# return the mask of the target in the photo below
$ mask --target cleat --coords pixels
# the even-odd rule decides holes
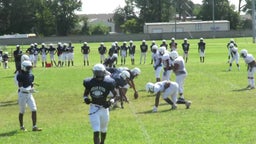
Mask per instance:
[[[21,127],[20,130],[26,132],[27,130],[25,127]]]
[[[252,87],[249,85],[245,88],[250,89]]]
[[[191,101],[186,101],[185,106],[186,104],[186,109],[189,109],[191,104]]]
[[[32,131],[42,131],[42,128],[34,127],[33,127]]]
[[[176,105],[172,105],[171,110],[173,110],[177,109],[177,106]]]
[[[154,106],[152,112],[157,112],[157,107]]]
[[[255,87],[253,86],[251,87],[249,88],[251,89],[255,89]]]

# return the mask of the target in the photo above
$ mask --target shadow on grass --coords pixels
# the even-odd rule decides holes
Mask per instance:
[[[17,130],[14,130],[9,132],[3,133],[0,134],[0,138],[13,136],[14,135],[17,133]]]
[[[251,90],[253,89],[244,88],[240,88],[242,89],[235,89],[231,91],[239,92],[244,91]]]
[[[16,105],[18,104],[17,100],[14,100],[10,101],[0,102],[0,107],[4,107]]]
[[[155,112],[152,112],[152,110],[142,111],[143,112],[138,112],[135,114],[151,114],[160,113],[173,111],[170,109],[166,109],[164,110],[159,111]]]
[[[7,76],[1,78],[14,78],[13,74],[12,76]]]

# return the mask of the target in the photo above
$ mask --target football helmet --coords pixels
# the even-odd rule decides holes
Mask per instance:
[[[154,93],[154,84],[152,82],[148,82],[145,87],[147,92]]]
[[[26,60],[24,61],[23,61],[21,65],[21,69],[26,72],[31,72],[32,68],[32,64],[31,61]]]
[[[24,54],[21,56],[21,62],[25,61],[29,61],[30,60],[28,55]]]
[[[233,42],[232,44],[231,42],[229,45],[229,48],[233,48],[234,46]]]
[[[139,68],[135,67],[136,68],[131,69],[131,73],[134,75],[138,75],[142,72],[141,71]]]
[[[179,56],[177,51],[173,51],[169,53],[170,58],[173,60],[174,60]]]
[[[152,50],[157,50],[158,46],[157,45],[153,45],[152,48]]]
[[[170,39],[173,41],[175,41],[175,38],[173,37]]]
[[[203,38],[200,38],[200,41],[203,41]]]
[[[158,50],[161,55],[165,55],[164,54],[166,50],[166,47],[163,46],[158,49]]]
[[[84,45],[87,45],[87,42],[84,42]]]
[[[125,79],[125,80],[130,78],[130,73],[127,71],[125,70],[121,72],[120,75],[121,78]]]
[[[99,79],[104,78],[105,74],[106,74],[106,70],[104,65],[102,64],[98,64],[94,65],[93,69],[93,73],[95,78],[101,78]]]
[[[246,57],[248,53],[249,52],[245,49],[242,49],[240,52],[240,56],[242,57]]]

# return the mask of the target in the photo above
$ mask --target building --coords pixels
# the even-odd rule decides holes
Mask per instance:
[[[82,17],[83,17],[83,16],[88,18],[88,24],[91,25],[101,24],[109,27],[109,32],[112,33],[110,32],[115,32],[115,25],[113,19],[114,14],[93,14],[83,15],[83,14],[78,16]]]
[[[230,29],[230,22],[226,20],[217,20],[219,21],[214,21],[214,24],[213,21],[198,21],[180,22],[172,22],[154,23],[145,23],[144,26],[144,33],[161,33],[180,32],[195,32],[210,31],[214,31],[212,30],[219,31],[229,31]]]

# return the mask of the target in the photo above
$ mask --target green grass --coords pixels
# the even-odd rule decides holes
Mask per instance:
[[[150,53],[148,53],[147,65],[139,65],[139,47],[140,42],[136,42],[137,47],[136,60],[136,66],[142,69],[142,73],[135,81],[140,97],[136,100],[133,99],[133,92],[131,88],[127,95],[130,100],[129,104],[125,103],[124,109],[117,109],[110,112],[110,120],[106,142],[109,144],[169,144],[173,143],[188,144],[252,144],[256,143],[256,131],[255,120],[256,122],[255,105],[256,99],[255,90],[241,90],[247,86],[247,74],[245,65],[243,59],[240,59],[241,71],[237,70],[234,63],[232,72],[225,71],[228,69],[226,43],[230,40],[228,39],[205,39],[206,44],[206,56],[205,63],[199,63],[199,57],[197,51],[197,45],[198,39],[194,40],[189,40],[191,47],[189,54],[189,59],[186,65],[188,72],[188,76],[185,82],[185,98],[192,101],[191,109],[186,110],[184,105],[178,105],[178,109],[174,111],[169,111],[170,107],[161,99],[158,113],[151,113],[154,102],[154,97],[144,91],[145,84],[150,81],[155,81],[152,65],[150,65]],[[38,108],[38,126],[43,128],[43,132],[31,132],[31,115],[28,107],[27,112],[24,117],[24,122],[29,132],[24,132],[19,131],[18,115],[19,110],[17,102],[17,89],[13,81],[14,63],[10,62],[10,68],[6,69],[0,68],[0,144],[69,144],[92,143],[92,130],[89,122],[88,111],[89,106],[84,104],[82,98],[84,89],[82,84],[83,79],[92,75],[91,67],[100,61],[97,52],[98,43],[90,43],[92,53],[90,56],[91,66],[83,66],[82,57],[80,50],[81,44],[75,44],[75,66],[58,68],[54,67],[50,68],[41,68],[41,62],[38,63],[38,67],[33,70],[35,77],[35,81],[41,85],[36,89],[40,92],[34,94]],[[237,38],[236,41],[240,50],[245,47],[251,53],[256,56],[256,52],[255,45],[251,43],[251,38]],[[133,68],[130,64],[130,60],[128,57],[126,67]],[[179,50],[180,54],[182,40],[178,40]],[[112,43],[105,43],[108,48]],[[14,48],[14,46],[10,46],[7,48]],[[160,45],[160,40],[156,42]],[[171,79],[175,79],[173,75]]]

